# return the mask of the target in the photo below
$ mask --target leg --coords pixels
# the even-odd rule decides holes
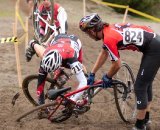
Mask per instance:
[[[39,44],[36,40],[32,39],[29,43],[29,47],[27,47],[25,54],[27,62],[29,62],[32,58],[32,56],[36,53],[41,59],[45,50],[45,48],[43,46],[39,45]]]
[[[138,108],[137,117],[137,121],[135,125],[137,128],[142,129],[144,128],[144,121],[146,113],[146,111],[150,110],[150,103],[152,99],[152,85],[151,85],[157,72],[160,65],[160,59],[159,61],[158,57],[150,56],[143,56],[139,71],[137,77],[135,85],[135,91],[137,98],[137,110]]]
[[[145,118],[144,123],[148,125],[150,122],[150,111],[152,99],[152,85],[150,85],[147,91],[148,95],[148,104],[146,110]]]
[[[37,55],[42,59],[44,51],[45,51],[45,48],[42,46],[38,44],[35,44],[34,46],[34,50],[35,50]]]

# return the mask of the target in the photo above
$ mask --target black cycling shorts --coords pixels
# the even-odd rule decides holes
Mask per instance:
[[[157,35],[151,42],[148,46],[143,54],[143,55],[140,66],[136,80],[135,85],[135,91],[137,98],[137,109],[145,109],[147,106],[148,102],[152,101],[152,83],[158,70],[160,66],[160,36]]]

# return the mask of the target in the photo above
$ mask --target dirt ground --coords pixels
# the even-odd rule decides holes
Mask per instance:
[[[11,43],[7,43],[5,44],[0,44],[0,85],[0,130],[38,130],[36,129],[43,130],[59,129],[68,130],[131,130],[133,124],[126,125],[122,122],[117,113],[115,104],[113,100],[113,96],[105,90],[96,96],[94,100],[95,103],[92,105],[91,110],[78,118],[73,117],[65,122],[58,124],[51,124],[47,119],[40,120],[36,119],[24,121],[18,123],[14,120],[21,114],[33,107],[22,94],[13,107],[11,104],[11,100],[13,96],[16,92],[21,91],[18,85],[18,81],[16,65],[15,52],[14,45]],[[83,15],[82,0],[57,0],[66,10],[68,14],[69,32],[78,35],[81,40],[83,44],[84,54],[84,63],[86,66],[88,71],[90,71],[100,50],[102,44],[101,41],[96,42],[91,39],[83,34],[78,28],[78,24],[80,19]],[[8,37],[13,36],[12,25],[14,21],[14,9],[15,1],[7,0],[0,3],[0,23],[1,27],[0,32],[0,37]],[[156,77],[153,87],[154,96],[152,108],[151,112],[152,126],[152,130],[160,130],[160,107],[160,87],[160,70]],[[123,15],[115,13],[111,8],[102,6],[91,2],[88,0],[87,3],[86,14],[96,12],[107,22],[121,22],[123,19]],[[24,54],[25,48],[25,44],[24,40],[21,40],[19,46],[20,59],[22,75],[22,79],[28,75],[37,73],[39,64],[39,59],[35,56],[30,63],[26,63]],[[133,70],[136,77],[136,75],[141,58],[141,54],[137,52],[125,51],[121,52],[121,59],[129,64]],[[150,21],[146,21],[128,16],[127,22],[137,23],[143,25],[143,24],[151,26],[156,32],[160,34],[160,24]],[[27,4],[21,0],[20,7],[20,14],[23,20],[25,20],[28,11],[27,8]],[[106,62],[102,69],[97,73],[97,78],[101,78],[109,66],[109,62]],[[29,24],[29,39],[31,39],[33,34],[32,29],[32,22],[30,19]],[[18,26],[18,37],[21,37],[24,33],[24,32],[20,24]]]

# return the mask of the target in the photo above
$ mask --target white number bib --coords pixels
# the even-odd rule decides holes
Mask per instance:
[[[71,66],[71,70],[72,74],[77,74],[83,70],[82,68],[82,64],[81,63],[77,61],[77,62],[74,63],[69,66]]]
[[[144,39],[144,33],[142,29],[138,28],[127,28],[123,29],[123,41],[124,45],[131,44],[132,43],[139,46],[142,46]]]

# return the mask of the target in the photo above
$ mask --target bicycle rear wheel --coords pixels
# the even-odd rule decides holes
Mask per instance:
[[[45,25],[45,24],[38,16],[39,13],[42,18],[43,16],[45,21],[46,20],[47,23],[51,25],[53,25],[54,19],[53,15],[54,13],[54,1],[52,0],[47,0],[51,3],[50,10],[48,11],[46,11],[46,15],[44,16],[44,13],[40,12],[39,8],[41,5],[43,1],[44,0],[34,0],[33,13],[33,21],[34,31],[34,35],[36,40],[40,42],[39,43],[45,42],[49,37],[52,31],[51,28],[48,27],[47,29],[45,26],[43,27],[45,33],[42,35],[40,32],[41,24],[40,26],[40,21]]]
[[[37,98],[37,94],[36,94],[38,79],[38,75],[30,75],[26,77],[23,81],[22,85],[22,89],[26,97],[30,102],[31,103],[35,106],[38,106]],[[55,82],[54,84],[54,80],[50,78],[47,77],[46,80],[44,88],[44,95],[46,95],[47,91],[50,89],[59,89],[59,87]]]
[[[134,86],[135,80],[134,75],[130,67],[126,63],[122,63],[122,65],[115,78],[123,82],[127,86],[126,91],[127,89],[127,95],[124,99],[124,94],[123,94],[125,90],[124,89],[122,86],[121,84],[121,86],[117,86],[116,84],[116,87],[114,89],[114,93],[116,105],[118,112],[121,118],[124,122],[131,122],[135,120],[136,112],[136,99],[134,90]]]

